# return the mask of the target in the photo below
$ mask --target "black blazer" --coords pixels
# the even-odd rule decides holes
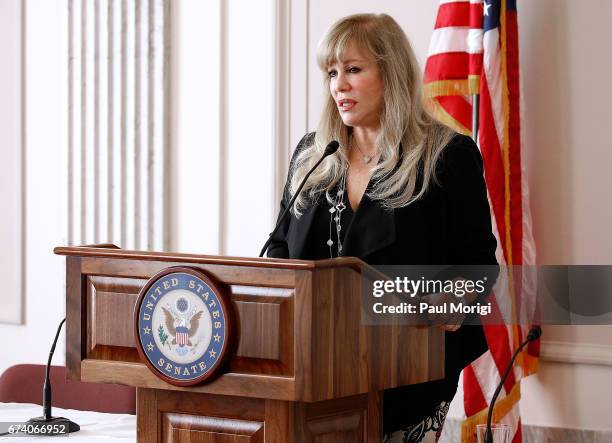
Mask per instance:
[[[490,212],[483,172],[483,163],[479,150],[471,138],[457,134],[444,149],[437,164],[438,183],[431,182],[428,190],[421,199],[403,208],[387,210],[364,194],[345,236],[343,244],[344,256],[355,256],[372,265],[498,265],[495,256],[496,240],[492,232]],[[268,257],[289,258],[300,258],[309,239],[309,231],[315,215],[317,204],[327,205],[326,198],[320,198],[319,202],[308,207],[298,220],[293,214],[288,217],[275,235],[268,251]],[[455,332],[446,332],[446,377],[455,380],[462,368],[488,349],[481,326],[464,327]],[[301,140],[295,151],[291,165],[293,165],[297,153],[313,144],[315,133],[309,133]],[[288,203],[289,198],[287,185],[280,206],[281,213]]]
[[[481,155],[475,143],[467,136],[457,135],[442,152],[437,167],[438,184],[432,183],[423,198],[408,206],[393,210],[386,210],[377,202],[364,195],[344,239],[344,255],[360,257],[368,263],[381,265],[402,264],[467,264],[484,265],[497,264],[495,257],[496,241],[492,231]],[[268,250],[268,257],[291,258],[301,258],[317,206],[311,204],[298,219],[292,213],[278,230]],[[301,140],[296,149],[290,165],[294,165],[295,155],[313,143],[314,133],[309,133]],[[289,197],[286,185],[281,205],[280,212],[286,207]],[[322,197],[318,204],[327,204]]]

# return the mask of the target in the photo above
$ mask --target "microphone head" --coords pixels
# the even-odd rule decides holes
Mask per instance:
[[[533,341],[537,339],[541,336],[542,332],[542,330],[540,326],[535,326],[530,329],[530,330],[527,337],[528,341]]]
[[[324,154],[326,156],[330,155],[336,152],[340,146],[338,141],[334,140],[327,145],[325,149]]]

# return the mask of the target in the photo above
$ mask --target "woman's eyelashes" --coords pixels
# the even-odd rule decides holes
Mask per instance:
[[[343,70],[347,73],[357,73],[361,71],[361,68],[360,68],[356,66],[348,66]],[[331,69],[327,72],[329,77],[333,77],[337,76],[337,70],[335,69]]]

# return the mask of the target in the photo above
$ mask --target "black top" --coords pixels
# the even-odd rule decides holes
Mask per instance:
[[[343,211],[336,210],[335,205],[329,202],[323,194],[320,199],[323,200],[316,205],[316,211],[310,231],[309,236],[309,241],[305,246],[301,258],[311,260],[338,257],[338,235],[341,243],[344,244],[346,234],[350,228],[353,217],[353,212],[350,204],[348,200],[347,192],[344,192],[337,202],[343,204]],[[335,218],[340,212],[340,229],[338,233]],[[337,195],[337,186],[331,193],[332,197]],[[332,245],[327,244],[331,239]],[[330,209],[335,209],[331,213]]]
[[[358,257],[370,265],[496,265],[496,240],[492,233],[491,221],[481,155],[475,143],[468,136],[456,135],[444,149],[436,166],[438,182],[432,182],[422,198],[406,207],[387,210],[364,194],[357,210],[350,220],[350,229],[345,230],[343,255]],[[442,400],[450,400],[454,396],[460,371],[488,348],[481,326],[462,326],[458,331],[445,333],[445,380],[384,391],[384,431],[391,432],[418,421],[431,413]],[[306,208],[298,219],[293,214],[285,220],[275,235],[268,252],[269,257],[313,259],[329,258],[329,249],[322,247],[327,239],[329,230],[328,202],[323,196]],[[301,140],[293,156],[314,144],[314,133],[310,133]],[[280,205],[282,213],[290,198],[287,185]],[[489,281],[496,281],[494,276]]]

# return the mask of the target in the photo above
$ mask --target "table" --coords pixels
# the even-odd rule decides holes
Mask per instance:
[[[68,436],[70,440],[66,440],[66,436],[47,437],[33,436],[16,437],[12,436],[6,436],[0,437],[0,441],[10,441],[17,443],[34,441],[39,443],[43,440],[47,442],[79,443],[100,442],[136,443],[136,416],[127,414],[115,414],[57,408],[53,407],[52,411],[53,417],[65,417],[80,425],[81,430]],[[0,422],[24,422],[33,417],[42,415],[42,406],[33,404],[9,403],[0,403]]]

